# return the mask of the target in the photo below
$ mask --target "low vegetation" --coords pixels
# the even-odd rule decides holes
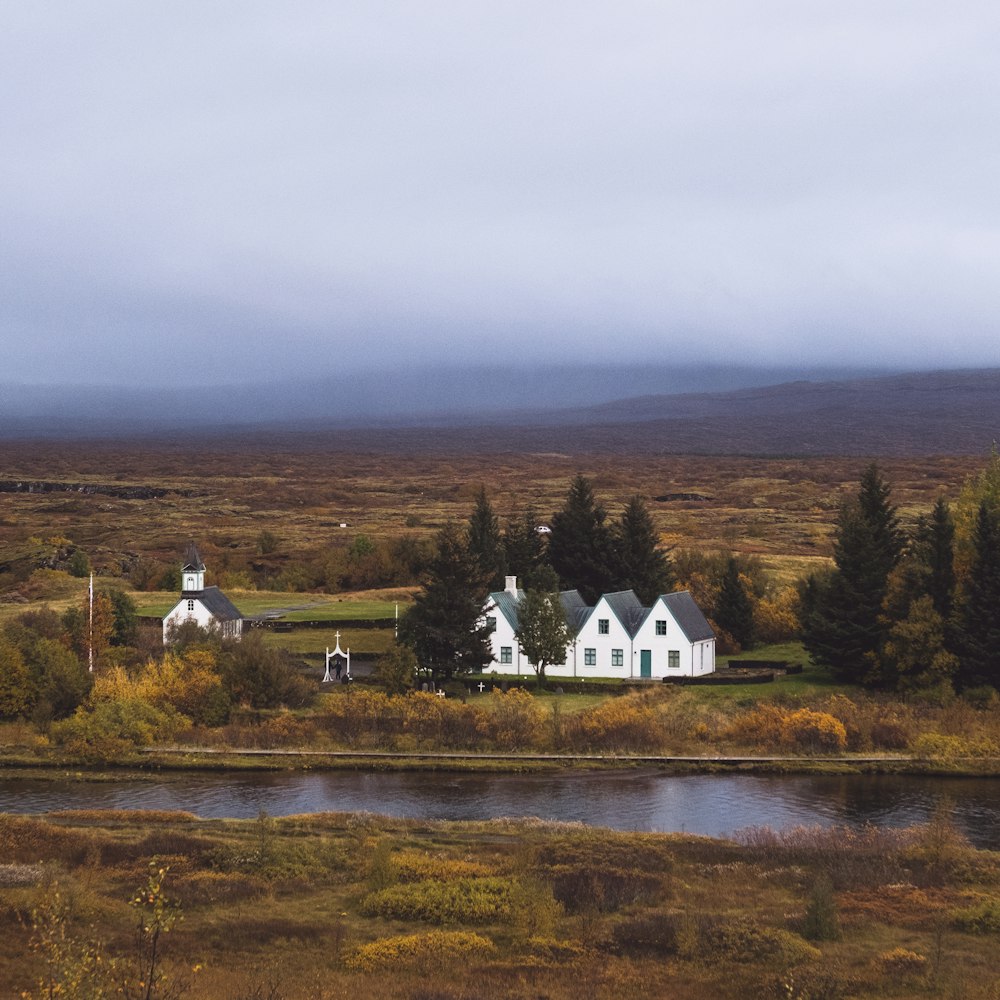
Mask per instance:
[[[728,842],[678,835],[627,834],[534,821],[449,824],[332,814],[242,821],[204,821],[183,813],[68,812],[43,818],[0,816],[0,961],[9,995],[178,998],[425,998],[505,1000],[666,995],[683,1000],[738,998],[994,997],[996,916],[1000,909],[1000,857],[969,847],[942,812],[927,825],[900,831],[748,830]]]

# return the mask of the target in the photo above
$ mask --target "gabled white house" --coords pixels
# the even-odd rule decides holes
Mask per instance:
[[[173,630],[186,621],[193,621],[200,627],[206,629],[217,629],[222,637],[238,639],[242,636],[243,618],[238,609],[218,587],[204,587],[204,580],[206,567],[192,541],[185,555],[182,570],[182,593],[179,601],[163,620],[163,643],[169,644]]]
[[[576,590],[559,595],[573,638],[564,664],[546,666],[546,674],[553,677],[652,678],[704,675],[715,670],[715,634],[688,591],[659,596],[651,609],[643,606],[632,590],[602,595],[593,607],[587,606]],[[534,674],[533,667],[521,651],[516,635],[519,605],[525,593],[516,587],[516,577],[507,577],[505,590],[491,594],[484,612],[492,627],[491,644],[493,659],[485,670],[499,673]]]

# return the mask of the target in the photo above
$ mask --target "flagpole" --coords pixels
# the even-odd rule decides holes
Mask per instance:
[[[93,673],[93,602],[94,598],[93,589],[93,574],[91,571],[89,585],[89,624],[88,647],[88,668],[89,672]]]

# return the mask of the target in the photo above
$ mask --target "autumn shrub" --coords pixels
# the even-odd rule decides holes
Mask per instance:
[[[844,725],[831,714],[803,708],[788,714],[781,722],[781,741],[783,745],[799,750],[814,752],[836,752],[843,751],[846,745],[846,731]]]
[[[367,896],[362,903],[362,912],[370,916],[375,915],[390,919],[417,920],[438,924],[453,923],[486,924],[511,921],[514,881],[501,877],[479,878],[463,878],[450,881],[428,880],[392,885]]]
[[[90,708],[81,707],[68,719],[55,723],[52,728],[52,739],[69,753],[82,759],[100,761],[111,760],[157,741],[169,740],[186,725],[186,720],[173,710],[158,708],[140,699],[116,700],[99,701]]]
[[[534,696],[523,688],[512,688],[505,693],[495,688],[491,692],[489,710],[485,717],[486,728],[491,742],[501,750],[530,749],[538,738],[542,728],[543,712]]]
[[[663,746],[663,733],[655,713],[641,696],[626,695],[609,699],[590,709],[566,719],[564,732],[570,743],[577,748],[608,752],[646,753],[657,753]]]
[[[927,972],[928,961],[925,955],[900,947],[898,947],[879,954],[874,961],[874,965],[883,976],[894,979],[909,979],[922,976]]]
[[[349,686],[344,691],[329,695],[324,699],[320,717],[321,723],[333,737],[342,743],[378,746],[389,746],[402,729],[403,721],[403,699],[377,691]]]
[[[991,896],[969,907],[954,910],[951,914],[952,923],[959,930],[972,934],[1000,934],[1000,899]]]
[[[678,954],[678,931],[681,915],[658,910],[652,911],[646,910],[625,917],[613,926],[611,937],[611,948],[618,953],[632,955],[646,955],[663,958]]]
[[[497,874],[497,866],[487,862],[465,858],[451,858],[434,853],[412,849],[398,851],[392,855],[396,879],[403,882],[430,880],[447,881],[488,876]]]
[[[860,827],[836,826],[802,826],[777,830],[764,826],[753,826],[736,831],[732,838],[742,846],[748,860],[771,865],[800,864],[828,874],[836,888],[876,885],[901,881],[906,873],[905,851],[915,840],[915,831],[866,824]]]
[[[978,758],[996,756],[998,747],[992,740],[980,737],[969,737],[938,732],[928,732],[920,735],[913,741],[912,748],[915,755],[929,759],[948,762],[964,758]]]
[[[797,587],[786,587],[772,597],[761,597],[754,606],[753,613],[754,635],[757,641],[766,644],[781,642],[795,638],[800,633],[800,597]]]
[[[737,714],[722,733],[723,739],[744,746],[751,746],[765,750],[775,749],[781,744],[783,728],[787,713],[772,704],[762,704]]]
[[[628,905],[657,903],[666,892],[673,863],[668,846],[656,838],[625,838],[594,832],[587,835],[550,838],[536,850],[531,866],[534,872],[551,882],[555,898],[571,913],[579,913],[590,909],[600,912],[612,912]]]
[[[0,858],[9,863],[35,863],[42,857],[48,861],[58,861],[71,866],[81,865],[94,855],[98,842],[94,835],[84,831],[67,829],[43,820],[0,813]]]
[[[454,698],[440,699],[446,703],[446,707],[442,714],[441,744],[448,749],[475,749],[483,746],[483,734],[486,727],[485,712],[476,706],[462,702]]]
[[[435,969],[450,962],[490,958],[496,951],[495,946],[491,940],[476,933],[464,931],[432,931],[423,933],[383,938],[358,947],[345,961],[345,966],[352,971],[370,972],[416,965],[421,965]]]
[[[795,933],[762,925],[753,916],[742,916],[728,919],[700,919],[700,940],[703,950],[722,959],[742,963],[780,961],[783,965],[791,966],[820,958],[821,952]]]
[[[316,725],[313,720],[300,718],[290,712],[284,711],[272,716],[264,718],[255,724],[231,724],[223,728],[222,733],[226,745],[235,748],[270,749],[293,747],[301,747],[312,742],[316,734]]]

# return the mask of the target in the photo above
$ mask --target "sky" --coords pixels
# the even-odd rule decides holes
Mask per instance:
[[[918,368],[997,366],[1000,311],[1000,7],[994,1],[622,0],[397,0],[176,0],[157,4],[127,0],[0,0],[0,382],[188,385],[471,365],[672,364]]]

